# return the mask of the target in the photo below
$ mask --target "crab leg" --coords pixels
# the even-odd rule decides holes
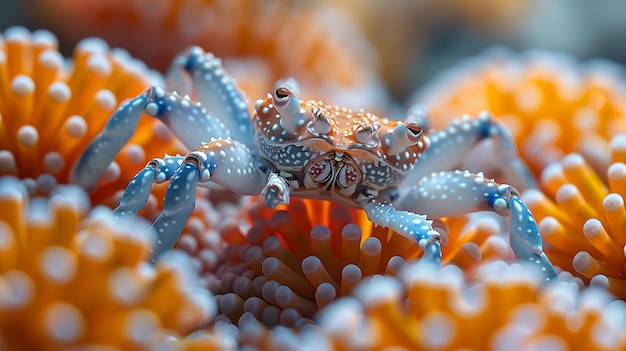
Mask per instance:
[[[255,163],[255,159],[248,148],[242,143],[229,139],[214,139],[208,143],[204,143],[199,150],[189,154],[180,162],[180,166],[172,174],[169,169],[165,181],[171,174],[171,181],[167,189],[162,212],[152,224],[152,228],[157,234],[158,239],[153,252],[153,259],[165,252],[172,250],[181,233],[195,205],[196,186],[208,183],[210,181],[231,189],[236,189],[242,195],[256,195],[260,194],[267,182],[267,178]],[[119,209],[114,210],[118,213],[122,211],[122,205],[133,210],[141,208],[145,202],[148,186],[142,183],[154,173],[148,169],[151,165],[146,168],[135,177],[125,192],[129,194],[127,199],[123,198]],[[136,186],[132,182],[139,178]],[[155,179],[162,180],[158,176],[158,171]]]
[[[558,279],[557,274],[554,267],[543,251],[541,237],[536,224],[535,220],[527,206],[516,196],[509,201],[509,206],[511,225],[511,231],[510,244],[517,258],[522,264],[526,264],[532,267],[537,267],[540,273],[549,281]]]
[[[200,102],[209,114],[219,119],[231,133],[231,137],[247,145],[251,145],[253,138],[251,120],[248,109],[248,105],[245,97],[238,88],[234,79],[222,67],[220,59],[215,57],[210,53],[205,53],[200,47],[192,46],[175,58],[167,74],[168,89],[176,91],[182,95],[189,95],[193,99]],[[195,150],[200,144],[196,144],[191,150]]]
[[[205,141],[211,138],[228,138],[231,134],[221,121],[208,112],[201,104],[193,102],[186,96],[182,97],[173,93],[169,93],[158,87],[154,87],[125,103],[111,116],[102,132],[94,138],[79,158],[72,171],[71,178],[73,183],[77,184],[84,188],[89,189],[95,185],[106,169],[134,133],[141,115],[144,111],[148,114],[163,121],[168,127],[189,150],[195,150]]]
[[[476,118],[465,118],[461,121],[457,120],[450,126],[429,136],[430,146],[420,155],[418,163],[415,168],[405,179],[404,184],[415,184],[421,179],[428,176],[432,173],[443,170],[451,170],[480,162],[489,157],[495,157],[494,163],[498,171],[503,173],[506,181],[523,190],[536,187],[536,181],[527,167],[519,156],[514,142],[507,129],[501,123],[494,121],[488,113],[483,113]],[[486,150],[488,155],[480,154],[479,159],[467,157],[487,138],[491,141],[492,151]]]
[[[144,107],[148,99],[148,93],[144,93],[124,104],[113,114],[107,122],[102,132],[93,139],[73,167],[70,177],[72,182],[86,189],[92,188],[98,181],[106,169],[117,155],[121,149],[133,135]]]
[[[220,138],[225,139],[230,137],[230,133],[222,121],[214,115],[208,112],[202,104],[190,100],[189,96],[181,96],[176,93],[171,93],[156,87],[148,89],[145,110],[147,114],[162,121],[189,150],[196,150],[205,142],[211,138]]]
[[[434,173],[424,178],[405,196],[398,201],[397,206],[402,209],[425,214],[432,218],[438,218],[488,210],[493,211],[500,215],[510,217],[511,224],[510,243],[515,254],[521,263],[530,263],[540,271],[548,281],[557,279],[557,273],[543,252],[541,237],[534,219],[526,205],[519,199],[517,191],[509,185],[499,184],[492,180],[487,179],[481,174],[475,174],[465,171],[451,171]]]
[[[125,190],[119,205],[112,213],[115,219],[134,216],[145,206],[153,183],[160,183],[171,180],[167,190],[164,202],[163,211],[152,224],[151,228],[157,235],[157,242],[153,248],[152,262],[154,263],[158,255],[173,248],[195,206],[195,197],[196,185],[200,176],[199,167],[195,158],[188,156],[184,158],[180,156],[176,156],[163,159],[154,159],[147,164],[145,168],[136,174],[130,182]]]
[[[157,235],[157,241],[152,250],[152,262],[155,262],[156,258],[163,253],[171,251],[174,247],[190,215],[195,207],[196,189],[196,185],[200,176],[199,165],[188,157],[183,162],[180,167],[176,169],[166,192],[162,212],[154,221],[151,228]]]
[[[118,218],[130,216],[135,216],[145,205],[149,197],[151,188],[153,183],[160,183],[169,180],[173,177],[175,172],[180,166],[184,158],[181,156],[167,156],[163,159],[155,158],[148,163],[145,168],[138,172],[129,183],[123,194],[119,205],[113,212],[114,218]]]
[[[422,259],[439,267],[441,260],[441,251],[439,241],[439,233],[434,230],[431,225],[432,221],[428,220],[425,216],[407,211],[398,210],[392,205],[388,203],[380,202],[374,199],[370,199],[363,204],[363,208],[366,212],[370,220],[376,225],[391,229],[398,233],[415,238],[419,246],[425,252]]]

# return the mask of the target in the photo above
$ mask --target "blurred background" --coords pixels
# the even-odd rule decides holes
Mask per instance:
[[[357,51],[363,60],[374,61],[375,68],[394,101],[402,102],[438,72],[453,65],[463,58],[473,56],[494,45],[501,45],[515,49],[540,48],[561,51],[582,59],[601,57],[623,64],[626,60],[626,46],[622,45],[626,27],[626,2],[615,0],[590,1],[578,0],[523,1],[519,0],[451,0],[383,1],[342,0],[332,1],[233,1],[250,9],[250,17],[262,7],[288,7],[289,13],[305,15],[321,7],[329,8],[351,23],[348,30],[331,22],[338,17],[325,17],[332,30],[329,35],[343,36],[348,43],[357,39],[343,32],[358,33],[370,47],[370,51]],[[101,36],[114,47],[123,47],[153,67],[164,70],[166,59],[142,47],[141,43],[167,46],[170,41],[157,29],[164,24],[150,14],[156,8],[176,14],[170,16],[166,32],[181,41],[162,55],[170,57],[201,36],[213,37],[214,33],[200,31],[194,35],[189,35],[189,28],[183,28],[187,35],[182,35],[170,26],[185,27],[185,23],[195,23],[185,18],[185,14],[195,13],[194,21],[201,21],[198,9],[204,6],[217,17],[241,16],[241,10],[231,6],[232,14],[217,5],[221,1],[170,1],[173,7],[166,9],[155,1],[122,1],[0,0],[0,31],[17,24],[33,30],[47,28],[58,36],[62,51],[68,56],[78,39],[89,36]],[[205,49],[227,56],[233,53],[219,47],[214,48],[200,40]],[[286,20],[283,26],[272,27],[276,36],[280,30],[292,31]],[[283,22],[283,14],[269,20],[275,25]],[[144,14],[147,19],[139,19]]]

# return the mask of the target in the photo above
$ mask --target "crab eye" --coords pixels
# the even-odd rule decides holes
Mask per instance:
[[[414,141],[418,141],[421,137],[422,133],[422,129],[420,125],[416,123],[408,123],[406,126],[407,130],[407,134],[408,138]]]
[[[391,154],[396,154],[401,152],[407,148],[420,142],[422,135],[422,129],[420,125],[410,121],[409,123],[399,124],[392,130],[388,130],[384,135],[383,140],[388,152]]]
[[[273,103],[279,114],[281,127],[288,132],[294,134],[296,133],[299,127],[303,125],[305,121],[300,111],[300,101],[293,91],[288,88],[283,86],[279,86],[274,90],[273,99]]]
[[[284,87],[280,87],[274,91],[274,102],[275,106],[284,106],[288,103],[289,99],[293,94],[290,90]]]

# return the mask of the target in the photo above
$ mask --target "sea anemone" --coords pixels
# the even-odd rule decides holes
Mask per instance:
[[[267,326],[292,326],[310,323],[310,318],[321,308],[341,296],[348,295],[355,284],[364,277],[376,274],[396,274],[408,260],[419,257],[421,253],[415,241],[380,228],[374,228],[362,211],[319,200],[292,199],[288,206],[282,206],[277,210],[268,209],[260,197],[250,206],[248,223],[241,223],[241,217],[224,224],[220,231],[224,240],[228,245],[225,254],[225,260],[215,271],[215,285],[211,289],[216,295],[221,313],[217,318],[236,323],[247,311]]]
[[[509,128],[522,155],[537,176],[549,163],[557,161],[568,153],[577,152],[584,156],[599,173],[604,173],[608,166],[608,159],[598,156],[607,154],[610,137],[626,131],[626,97],[623,87],[624,69],[615,63],[599,59],[582,63],[564,54],[535,50],[527,51],[520,54],[499,48],[490,50],[480,56],[465,61],[446,72],[416,95],[414,101],[426,105],[434,127],[440,129],[448,124],[453,117],[466,114],[473,115],[486,109]]]
[[[300,327],[310,324],[319,310],[341,297],[351,295],[354,286],[363,279],[375,275],[398,276],[408,263],[420,259],[423,253],[413,238],[406,237],[386,228],[374,226],[363,210],[342,206],[328,201],[293,198],[289,204],[272,210],[268,208],[259,196],[250,203],[247,218],[237,215],[227,215],[219,230],[226,245],[222,260],[214,271],[205,273],[203,277],[218,300],[220,314],[216,317],[217,321],[238,324],[243,320],[254,319],[266,327]],[[443,262],[460,264],[469,274],[474,274],[481,265],[491,260],[513,259],[508,243],[502,238],[500,222],[489,216],[483,218],[455,218],[435,223],[443,238]]]
[[[530,190],[523,194],[523,198],[536,217],[545,243],[544,251],[554,264],[579,276],[589,282],[606,285],[611,292],[622,299],[626,299],[626,260],[624,250],[626,243],[626,211],[623,206],[626,193],[626,135],[621,134],[614,137],[610,143],[610,152],[605,156],[611,164],[604,176],[598,175],[581,155],[574,153],[565,156],[558,162],[552,164],[543,171],[540,182],[543,192],[536,190]]]
[[[31,32],[22,27],[13,27],[6,30],[0,38],[0,162],[0,175],[13,175],[26,180],[31,193],[46,193],[57,184],[69,184],[73,166],[89,142],[102,130],[110,115],[123,100],[135,96],[151,85],[162,85],[162,78],[156,73],[147,69],[143,63],[130,57],[127,52],[119,49],[110,49],[104,41],[95,38],[82,40],[76,47],[71,59],[66,59],[59,53],[57,40],[50,32],[42,30]],[[99,183],[90,195],[94,203],[99,203],[125,187],[137,170],[153,157],[161,156],[166,152],[175,153],[180,147],[167,129],[158,121],[146,116],[140,120],[136,133],[103,175]]]
[[[575,349],[596,350],[620,350],[626,346],[625,320],[626,306],[623,301],[615,300],[605,290],[596,287],[581,291],[576,283],[558,282],[541,288],[540,279],[516,264],[512,265],[496,262],[484,267],[480,278],[471,284],[464,280],[462,272],[456,266],[446,266],[439,269],[412,263],[399,277],[374,276],[356,285],[353,297],[340,300],[320,313],[320,327],[338,350],[378,350],[394,348],[410,350],[451,350],[466,349],[523,350],[538,349],[561,350]]]
[[[0,177],[0,326],[0,345],[5,349],[46,349],[51,350],[86,347],[116,347],[120,349],[143,349],[171,343],[211,320],[215,312],[215,301],[208,291],[197,284],[196,273],[186,255],[177,252],[159,261],[153,267],[149,262],[149,255],[153,241],[145,222],[138,219],[114,221],[108,209],[101,207],[89,211],[89,198],[83,190],[74,185],[60,185],[51,190],[49,197],[29,197],[25,183],[15,177]]]
[[[172,57],[190,45],[197,45],[223,59],[226,67],[235,77],[252,101],[265,95],[277,80],[291,76],[297,79],[309,96],[357,108],[374,106],[385,101],[385,92],[376,75],[376,55],[348,16],[330,6],[321,6],[319,2],[267,1],[244,0],[232,1],[210,0],[146,1],[136,0],[126,1],[110,0],[94,2],[46,0],[32,0],[33,8],[42,20],[65,40],[75,41],[86,35],[103,37],[113,45],[125,48],[155,68],[166,70]]]

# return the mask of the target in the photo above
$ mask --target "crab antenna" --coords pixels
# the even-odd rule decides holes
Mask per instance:
[[[422,134],[422,129],[419,124],[412,122],[407,122],[402,124],[398,124],[393,130],[387,130],[382,138],[383,142],[387,149],[389,154],[396,154],[401,152],[408,147],[416,144],[420,141]]]

